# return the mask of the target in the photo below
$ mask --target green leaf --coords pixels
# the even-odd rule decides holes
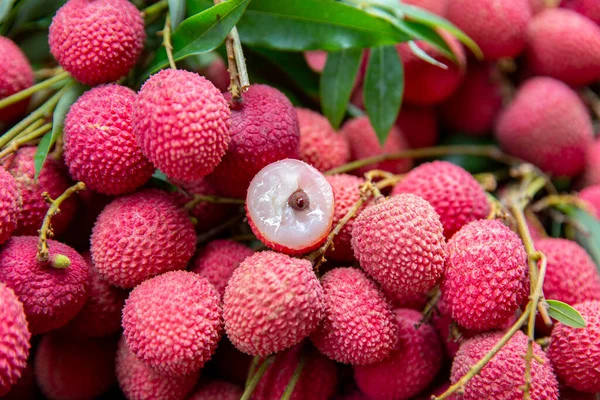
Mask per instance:
[[[575,328],[586,328],[586,322],[578,311],[569,305],[563,302],[555,300],[547,300],[548,306],[549,306],[548,311],[549,316],[567,326]]]
[[[446,65],[438,61],[432,57],[430,56],[413,41],[409,41],[408,44],[410,48],[414,55],[426,62],[445,70],[449,69]]]
[[[214,6],[213,0],[186,0],[186,15],[189,17],[204,11]]]
[[[173,33],[171,39],[173,47],[173,56],[176,61],[181,60],[192,55],[207,52],[213,50],[220,45],[231,30],[236,24],[246,8],[250,0],[229,0],[212,7],[183,21]],[[149,69],[148,74],[151,74],[168,65],[168,61],[166,51],[163,46],[157,53],[154,61],[152,65]]]
[[[390,21],[357,8],[338,2],[330,0],[253,0],[237,25],[242,42],[249,45],[289,51],[298,51],[322,49],[328,51],[336,51],[348,48],[366,48],[406,41],[411,39]]]
[[[0,1],[0,23],[4,22],[8,16],[12,8],[14,1],[15,0],[4,0]]]
[[[168,0],[169,12],[171,25],[172,29],[176,29],[183,20],[185,16],[186,8],[186,4],[185,0]]]
[[[390,130],[396,119],[399,112],[402,101],[404,86],[404,75],[403,66],[395,46],[384,46],[371,49],[364,84],[364,101],[366,110],[372,125],[382,146],[385,142]]]
[[[156,187],[169,192],[177,192],[179,189],[169,181],[168,177],[161,171],[157,169],[153,174],[151,178],[152,178],[152,182]]]
[[[590,255],[595,262],[600,273],[600,221],[586,211],[570,204],[562,204],[555,207],[558,209],[569,217],[570,226],[575,230],[575,241],[581,245]]]
[[[435,29],[422,24],[409,21],[400,20],[397,23],[407,34],[417,39],[425,41],[431,45],[448,59],[457,64],[458,60],[446,41]]]
[[[321,107],[323,112],[335,129],[339,128],[347,107],[360,65],[362,56],[362,49],[346,49],[328,54],[327,61],[320,80]]]
[[[501,164],[487,157],[471,155],[455,154],[451,154],[439,158],[452,163],[463,168],[472,174],[493,171],[503,167]],[[496,144],[493,139],[485,137],[483,138],[457,134],[453,134],[442,139],[439,145],[479,145],[484,146]]]

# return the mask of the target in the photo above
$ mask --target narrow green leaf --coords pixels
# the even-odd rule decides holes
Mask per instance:
[[[186,0],[186,16],[189,17],[211,8],[214,4],[213,0]]]
[[[185,0],[168,0],[169,12],[171,22],[171,26],[174,31],[185,17],[186,8],[186,4]]]
[[[399,112],[402,101],[404,86],[404,75],[403,66],[395,46],[383,46],[371,49],[364,84],[364,101],[366,110],[372,125],[382,146],[385,142],[390,130],[396,119]]]
[[[8,16],[12,8],[14,1],[15,0],[4,0],[0,1],[0,23],[4,22]]]
[[[449,69],[446,65],[438,61],[432,57],[430,56],[413,41],[409,41],[408,44],[412,52],[419,58],[426,62],[445,70]]]
[[[396,22],[406,33],[416,39],[425,41],[454,63],[458,63],[457,57],[449,46],[445,39],[434,29],[425,25],[411,21],[400,20]]]
[[[563,302],[555,300],[547,300],[548,306],[549,306],[548,311],[549,316],[562,323],[567,326],[575,328],[586,328],[586,322],[578,311],[569,305]]]
[[[152,176],[152,182],[156,187],[169,192],[177,192],[179,189],[169,181],[168,177],[161,171],[156,169]]]
[[[569,204],[565,204],[555,207],[558,209],[569,217],[570,226],[572,227],[575,232],[575,239],[590,255],[595,262],[598,270],[600,273],[600,221],[586,211]]]
[[[346,49],[328,54],[327,61],[320,80],[321,107],[324,114],[335,129],[339,128],[347,107],[355,80],[361,63],[362,49]]]

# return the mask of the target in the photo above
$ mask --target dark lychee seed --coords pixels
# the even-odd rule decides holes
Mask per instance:
[[[301,189],[297,189],[296,191],[291,194],[288,200],[288,205],[294,209],[298,211],[304,211],[309,207],[310,203],[309,198],[305,191]]]

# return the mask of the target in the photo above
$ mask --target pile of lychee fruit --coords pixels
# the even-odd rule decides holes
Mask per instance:
[[[229,79],[225,63],[219,58],[201,72],[167,68],[151,76],[139,87],[126,87],[121,79],[140,61],[146,37],[142,13],[128,0],[69,0],[56,13],[49,28],[49,47],[56,61],[72,78],[91,87],[73,103],[65,117],[63,134],[36,177],[36,141],[16,145],[0,161],[0,397],[8,399],[280,399],[361,399],[388,400],[441,398],[464,399],[596,399],[600,391],[600,271],[591,256],[571,236],[556,209],[527,207],[544,196],[523,191],[531,174],[545,181],[549,199],[581,208],[600,218],[600,141],[594,140],[594,119],[600,112],[600,1],[488,0],[405,0],[452,21],[479,45],[485,59],[477,60],[447,31],[439,31],[457,57],[456,64],[431,46],[417,41],[423,52],[447,67],[442,69],[413,54],[410,44],[397,45],[405,70],[404,105],[383,146],[365,115],[348,119],[338,132],[319,111],[294,105],[278,88],[254,83],[236,100],[227,91]],[[476,175],[451,161],[412,159],[453,140],[490,142],[494,137],[506,159],[519,162]],[[545,273],[540,309],[553,299],[572,305],[586,323],[580,328],[554,320],[550,327],[538,311],[533,339],[524,325],[468,380],[460,381],[512,328],[529,308],[542,269]],[[34,72],[24,54],[10,38],[0,37],[0,100],[34,85]],[[28,113],[28,99],[0,110],[0,119],[7,129]],[[326,54],[307,51],[306,60],[317,73],[323,70]],[[363,109],[363,68],[353,90],[352,104]],[[524,236],[512,206],[524,203],[528,234]],[[552,194],[552,179],[572,194]],[[460,148],[447,147],[445,157],[460,156]],[[531,277],[532,246],[537,255]]]

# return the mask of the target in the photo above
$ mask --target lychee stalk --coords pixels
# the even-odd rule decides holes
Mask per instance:
[[[297,383],[301,376],[303,370],[306,363],[307,359],[306,355],[301,354],[299,362],[291,378],[287,385],[281,398],[281,400],[290,400],[294,392],[294,389]]]
[[[206,202],[218,204],[235,204],[242,205],[246,202],[242,199],[233,198],[229,198],[211,195],[194,195],[192,200],[191,200],[184,205],[184,209],[188,210],[192,210],[195,206],[201,202]]]
[[[31,130],[31,126],[25,131],[15,140],[13,140],[9,146],[0,152],[0,159],[10,154],[15,152],[23,145],[31,141],[39,138],[43,135],[48,132],[52,129],[52,123],[47,123],[42,126],[36,129]]]
[[[67,80],[70,76],[68,72],[62,72],[57,75],[30,87],[5,98],[0,101],[0,109],[4,108],[27,98],[33,94],[43,89],[49,88],[56,83]]]
[[[253,375],[245,389],[243,394],[240,400],[249,400],[261,379],[267,370],[275,360],[275,355],[271,355],[265,359],[257,369],[255,374]]]
[[[173,69],[177,69],[173,56],[173,49],[171,41],[171,20],[170,13],[167,14],[165,21],[165,26],[162,32],[163,40],[163,45],[165,48],[170,67]]]
[[[162,13],[164,11],[168,9],[168,4],[167,0],[161,0],[149,6],[142,11],[142,16],[145,20],[145,24],[148,25],[155,21]]]

